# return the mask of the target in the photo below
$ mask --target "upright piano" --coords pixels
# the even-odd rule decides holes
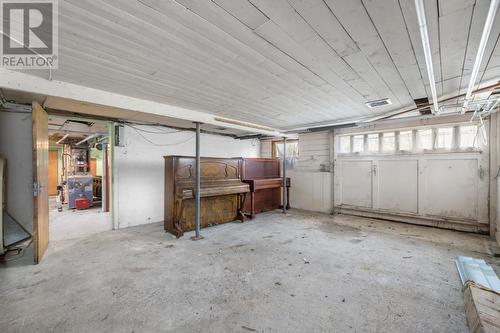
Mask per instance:
[[[246,199],[243,210],[246,215],[253,219],[256,213],[277,209],[281,207],[281,189],[283,180],[280,174],[280,160],[275,158],[243,158],[241,166],[242,181],[250,186],[250,200]],[[287,202],[286,209],[290,208],[289,191],[291,183],[290,178],[286,178],[287,196]]]
[[[203,157],[200,162],[201,172],[201,184],[200,195],[201,199],[200,222],[200,228],[233,221],[238,219],[243,220],[244,218],[242,210],[246,195],[249,191],[249,185],[241,181],[240,174],[242,160],[238,158],[209,158]],[[185,231],[194,230],[195,226],[195,161],[195,157],[179,156],[164,156],[165,168],[164,229],[177,237],[181,237]]]

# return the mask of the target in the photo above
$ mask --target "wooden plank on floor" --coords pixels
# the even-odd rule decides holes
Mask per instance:
[[[465,311],[468,325],[471,333],[496,333],[500,332],[500,295],[493,291],[482,287],[473,283],[469,283],[465,286],[464,293],[464,297]]]

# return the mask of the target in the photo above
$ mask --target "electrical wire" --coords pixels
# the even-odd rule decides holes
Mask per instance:
[[[125,125],[134,129],[145,133],[156,134],[172,134],[181,132],[185,132],[181,130],[165,131],[159,131],[161,132],[156,131],[152,131],[146,130],[142,128],[137,127],[127,123],[125,123]]]
[[[24,246],[18,246],[10,248],[7,248],[7,249],[4,254],[0,256],[0,262],[8,262],[16,260],[23,258],[27,248],[29,248],[33,242],[33,238],[31,237],[29,242]],[[10,256],[6,255],[9,253],[15,251],[16,252],[14,255]]]
[[[134,129],[136,133],[140,136],[146,141],[155,146],[170,146],[182,144],[187,142],[193,139],[196,135],[196,133],[195,133],[187,139],[179,142],[164,144],[157,143],[152,141],[148,138],[143,135],[140,131],[133,127],[129,125],[132,129]],[[167,134],[171,134],[169,133],[164,133]]]

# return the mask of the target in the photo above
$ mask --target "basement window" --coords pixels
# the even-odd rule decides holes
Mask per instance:
[[[433,147],[432,133],[432,129],[422,129],[417,131],[417,135],[418,145],[420,149],[425,150],[431,150]]]
[[[399,150],[405,151],[409,151],[412,150],[413,140],[413,132],[411,131],[401,131],[399,134]]]
[[[378,152],[379,150],[379,134],[377,133],[373,133],[375,134],[368,134],[367,137],[367,151],[370,152]]]
[[[477,126],[473,125],[469,125],[471,126],[461,126],[459,129],[459,136],[460,134],[459,141],[459,146],[463,149],[477,147],[478,145],[477,130]]]
[[[395,150],[395,133],[393,132],[387,132],[382,134],[382,151],[385,152],[391,152]]]
[[[452,145],[453,133],[453,129],[452,127],[448,127],[446,128],[438,128],[437,131],[437,138],[436,144],[437,142],[437,148],[446,149],[451,149]]]
[[[364,147],[364,135],[354,135],[352,145],[353,143],[353,147],[352,151],[355,152],[362,152]]]
[[[298,146],[298,140],[286,140],[286,165],[287,169],[293,169],[297,162],[299,153]],[[284,146],[283,141],[273,141],[273,157],[283,159]]]
[[[343,136],[339,137],[339,152],[342,153],[350,153],[351,149],[351,147],[350,136]]]

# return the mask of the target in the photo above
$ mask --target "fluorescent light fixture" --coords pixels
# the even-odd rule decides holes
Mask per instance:
[[[483,30],[483,31],[478,49],[475,60],[469,83],[463,106],[462,113],[465,112],[472,94],[473,89],[477,78],[487,42],[492,29],[494,20],[498,9],[499,4],[499,0],[491,0],[489,9]]]
[[[69,135],[70,134],[65,134],[61,139],[56,142],[56,144],[59,144],[65,140]]]
[[[80,141],[76,144],[77,146],[99,135],[97,134],[92,134]]]
[[[276,132],[276,129],[268,127],[240,121],[229,119],[218,117],[213,118],[217,121],[240,126],[249,128],[254,129],[262,130],[272,132]]]
[[[429,83],[430,84],[433,106],[432,114],[438,114],[439,110],[434,73],[430,43],[428,34],[425,14],[425,10],[423,0],[415,0],[415,4],[421,37],[422,45],[423,47],[426,65]]]

